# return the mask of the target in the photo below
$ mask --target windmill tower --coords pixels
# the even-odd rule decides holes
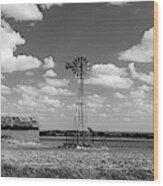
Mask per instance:
[[[77,76],[78,84],[77,99],[76,104],[74,120],[73,128],[76,132],[75,141],[77,145],[83,145],[84,137],[84,131],[86,128],[86,119],[87,121],[86,107],[84,97],[84,79],[89,69],[89,64],[86,58],[82,57],[77,57],[79,58],[74,59],[74,61],[66,64],[66,69],[71,69],[71,70],[75,76],[76,78]]]

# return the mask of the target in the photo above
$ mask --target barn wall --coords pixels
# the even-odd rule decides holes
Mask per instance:
[[[29,141],[38,142],[39,140],[39,130],[14,130],[8,129],[10,130],[6,129],[7,130],[3,129],[1,131],[1,137],[3,136],[7,136],[13,138],[11,139],[17,140],[22,142],[25,141],[25,142]]]

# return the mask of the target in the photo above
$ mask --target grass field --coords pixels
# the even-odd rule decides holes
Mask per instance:
[[[59,149],[54,147],[40,146],[36,145],[32,146],[10,146],[2,145],[1,162],[2,162],[1,169],[1,173],[3,177],[28,177],[51,178],[57,178],[80,179],[103,179],[126,180],[153,180],[153,142],[148,140],[145,142],[114,142],[110,143],[109,147],[104,147],[80,149]]]

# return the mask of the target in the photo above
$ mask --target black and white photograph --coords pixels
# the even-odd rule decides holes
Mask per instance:
[[[55,3],[35,4],[30,3],[16,4],[1,4],[1,39],[0,43],[1,57],[1,177],[43,178],[64,179],[124,180],[139,180],[154,181],[154,1],[125,1],[94,1],[96,2],[64,3]]]

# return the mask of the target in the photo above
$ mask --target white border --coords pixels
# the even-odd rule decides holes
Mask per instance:
[[[163,52],[162,53],[163,47],[163,39],[162,35],[163,31],[163,19],[163,0],[157,0],[159,7],[159,24],[158,22],[159,28],[159,71],[158,69],[159,80],[159,130],[159,177],[158,181],[153,182],[141,181],[112,181],[108,180],[104,181],[96,180],[67,180],[51,179],[21,178],[0,178],[0,184],[3,186],[11,186],[9,185],[16,186],[28,186],[31,184],[37,186],[42,186],[47,185],[45,186],[56,185],[64,186],[66,185],[77,186],[75,185],[82,186],[85,184],[88,186],[95,186],[100,185],[107,186],[110,184],[116,186],[125,184],[127,186],[127,185],[132,186],[143,185],[141,186],[150,185],[157,185],[162,186],[163,184],[163,175],[162,177],[163,171],[163,163],[162,159],[163,155],[163,148],[161,148],[161,142],[163,142],[163,126],[162,128],[163,122],[163,95],[163,86],[161,88],[161,85],[163,85]],[[107,0],[56,0],[46,0],[48,1],[42,0],[12,0],[6,0],[2,2],[0,2],[2,4],[25,3],[40,3],[47,2],[45,3],[56,2],[60,3],[63,2],[110,2]],[[114,1],[118,1],[116,0],[111,0]],[[128,0],[131,1],[135,1],[133,0]],[[127,0],[122,0],[125,1]]]

